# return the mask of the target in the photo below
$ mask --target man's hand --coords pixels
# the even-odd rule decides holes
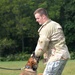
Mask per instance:
[[[35,54],[35,50],[33,53],[32,51],[31,57],[36,58],[34,59],[38,62],[36,63],[39,63],[40,57],[41,56],[37,57]]]

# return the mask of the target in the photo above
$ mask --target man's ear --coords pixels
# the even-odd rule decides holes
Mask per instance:
[[[42,17],[44,20],[46,16],[43,14]]]

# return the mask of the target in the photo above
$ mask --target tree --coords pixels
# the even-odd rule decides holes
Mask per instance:
[[[74,46],[75,40],[75,25],[74,27],[75,21],[75,8],[74,10],[75,4],[74,5],[75,1],[75,0],[47,0],[0,0],[0,51],[3,52],[6,50],[7,52],[11,53],[15,53],[20,51],[27,52],[25,51],[29,52],[33,52],[31,51],[35,49],[35,46],[37,42],[38,33],[37,31],[39,27],[39,26],[35,21],[35,19],[33,13],[37,8],[41,7],[45,8],[48,12],[48,14],[51,19],[56,21],[60,23],[62,26],[64,30],[67,42],[67,43],[71,48],[75,48]]]
[[[63,26],[66,37],[67,42],[68,46],[71,51],[75,50],[75,45],[74,47],[75,39],[75,0],[70,1],[70,0],[67,1],[66,0],[61,9],[61,15],[60,19],[61,17],[61,22]]]
[[[1,16],[0,21],[0,25],[1,23],[0,28],[0,32],[1,30],[0,35],[1,36],[0,39],[3,39],[1,40],[2,42],[4,38],[5,39],[9,41],[10,41],[10,38],[13,42],[14,40],[15,45],[14,46],[14,50],[16,47],[20,47],[19,50],[20,48],[24,50],[24,42],[28,42],[23,40],[25,39],[24,38],[30,37],[34,37],[35,34],[37,38],[37,29],[36,31],[37,27],[35,27],[35,22],[33,23],[32,9],[34,4],[35,3],[30,1],[32,0],[29,1],[25,0],[16,0],[18,1],[12,0],[3,0],[1,1],[0,2],[0,18]],[[1,50],[6,49],[1,46],[2,47]],[[9,42],[5,43],[8,44],[8,43]]]

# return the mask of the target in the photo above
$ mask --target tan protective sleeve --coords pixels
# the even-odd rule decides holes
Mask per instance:
[[[40,37],[39,37],[37,45],[35,51],[35,55],[37,56],[41,56],[45,51],[46,53],[49,43],[49,39],[47,37],[43,36],[42,36]]]

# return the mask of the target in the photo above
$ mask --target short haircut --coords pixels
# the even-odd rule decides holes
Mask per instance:
[[[43,8],[39,8],[34,11],[34,16],[37,12],[38,13],[42,16],[43,14],[48,17],[47,11]]]

